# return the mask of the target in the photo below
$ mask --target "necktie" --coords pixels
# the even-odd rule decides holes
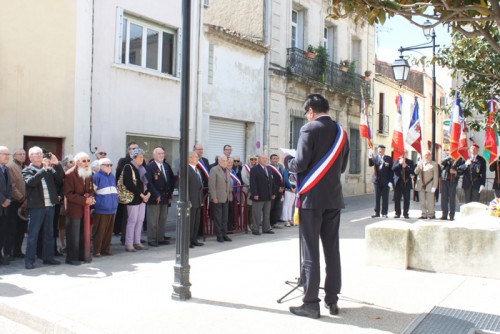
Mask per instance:
[[[6,183],[8,183],[8,177],[7,168],[5,167],[1,168],[3,169],[3,173],[5,178]]]
[[[263,167],[267,178],[268,177],[269,177],[268,171],[266,167]]]
[[[161,164],[160,167],[161,174],[162,174],[165,180],[167,180],[167,179],[163,166],[163,164]]]
[[[200,183],[203,183],[203,181],[200,173],[198,169],[199,168],[194,169],[196,170],[196,173],[199,179]]]

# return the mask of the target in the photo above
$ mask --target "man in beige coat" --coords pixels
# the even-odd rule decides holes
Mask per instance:
[[[431,152],[428,150],[424,152],[424,159],[419,161],[415,170],[415,173],[418,177],[416,190],[422,193],[420,200],[422,213],[420,219],[435,219],[435,192],[439,183],[439,168],[437,163],[431,160]]]
[[[209,180],[208,184],[212,209],[212,213],[217,241],[219,242],[232,241],[227,235],[228,206],[230,201],[232,201],[230,174],[229,170],[226,168],[227,164],[227,158],[224,154],[218,157],[218,165],[211,168],[210,171]]]

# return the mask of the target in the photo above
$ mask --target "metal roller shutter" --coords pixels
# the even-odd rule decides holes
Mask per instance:
[[[246,144],[246,123],[224,119],[216,118],[210,118],[209,133],[209,141],[205,147],[205,156],[209,161],[211,165],[214,161],[215,156],[223,154],[223,147],[227,144],[232,146],[232,155],[238,155],[244,162],[246,159],[246,154],[245,150]]]

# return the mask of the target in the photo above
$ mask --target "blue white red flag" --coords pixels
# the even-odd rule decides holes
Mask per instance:
[[[392,141],[391,146],[393,149],[393,157],[394,161],[398,159],[403,156],[404,152],[403,128],[402,123],[402,109],[403,101],[402,97],[399,93],[396,99],[396,104],[397,108],[396,119],[395,128],[394,126]]]
[[[418,99],[419,98],[415,97],[415,101],[414,108],[406,139],[406,143],[410,145],[420,154],[422,154],[421,143],[422,138],[421,131],[421,126],[419,116],[419,108]]]

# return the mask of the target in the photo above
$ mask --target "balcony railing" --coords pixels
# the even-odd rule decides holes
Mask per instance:
[[[329,88],[354,97],[361,98],[361,91],[366,99],[370,101],[370,82],[365,80],[362,76],[352,72],[346,72],[341,70],[339,65],[328,60],[325,64],[321,64],[317,58],[310,58],[305,56],[303,50],[296,48],[287,48],[287,70],[288,74],[312,81],[316,83],[325,85]]]

